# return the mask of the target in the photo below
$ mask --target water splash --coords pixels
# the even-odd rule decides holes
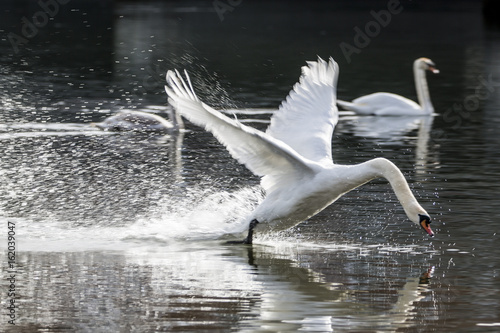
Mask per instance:
[[[212,190],[190,190],[185,197],[169,197],[161,204],[156,217],[149,219],[142,219],[130,227],[127,239],[138,239],[151,237],[161,241],[167,241],[171,239],[196,240],[215,239],[228,234],[237,234],[245,232],[248,227],[248,216],[264,197],[259,187],[244,188],[234,192],[212,192]]]
[[[210,190],[190,190],[183,196],[169,196],[147,217],[142,217],[131,223],[124,225],[117,225],[90,224],[78,225],[58,220],[37,221],[33,220],[8,218],[0,215],[0,222],[14,221],[17,226],[20,250],[27,251],[79,251],[108,249],[109,250],[124,250],[132,248],[142,248],[167,246],[173,242],[199,240],[214,240],[228,234],[236,234],[244,232],[247,227],[247,217],[263,197],[259,187],[244,188],[234,192],[214,192]]]

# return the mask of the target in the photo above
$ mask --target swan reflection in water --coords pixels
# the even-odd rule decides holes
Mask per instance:
[[[351,256],[366,249],[354,245],[335,248],[332,244],[319,255],[317,247],[301,244],[297,248],[281,242],[282,246],[255,245],[251,247],[212,247],[211,251],[197,249],[196,245],[190,245],[190,251],[175,250],[175,254],[166,253],[164,259],[154,263],[155,270],[150,282],[155,296],[166,299],[167,314],[163,313],[164,317],[172,318],[171,327],[188,327],[201,316],[205,319],[207,315],[196,312],[201,301],[205,306],[203,312],[216,314],[222,311],[235,320],[232,324],[241,332],[278,331],[337,331],[342,328],[357,330],[380,328],[389,333],[404,327],[411,327],[419,324],[420,314],[415,309],[419,302],[430,293],[428,285],[434,269],[427,269],[407,279],[389,274],[391,264],[382,260],[367,265],[362,263],[353,272],[352,261],[346,261],[344,256]],[[321,265],[322,259],[324,255],[333,266],[327,268]],[[238,306],[225,309],[233,300],[237,300]],[[303,255],[309,258],[305,263],[298,259]],[[182,282],[182,291],[175,286]],[[189,318],[179,314],[190,313]],[[395,250],[394,256],[403,255]],[[432,310],[426,309],[426,316]],[[366,261],[364,257],[358,260]]]
[[[394,117],[360,116],[346,115],[341,117],[338,125],[340,130],[345,133],[351,133],[357,137],[362,138],[379,145],[394,145],[412,147],[408,145],[409,140],[413,145],[415,153],[414,158],[417,173],[424,172],[427,166],[435,162],[428,152],[431,145],[431,134],[434,117],[433,115],[422,116]]]
[[[429,291],[428,287],[429,281],[434,271],[433,267],[416,276],[409,278],[395,290],[390,287],[383,291],[379,290],[375,291],[365,290],[346,286],[345,282],[332,282],[327,280],[342,280],[342,275],[353,275],[349,268],[342,265],[337,265],[337,274],[326,276],[309,268],[301,267],[300,263],[283,254],[282,249],[257,246],[253,249],[248,249],[249,263],[262,277],[264,293],[260,304],[259,313],[260,324],[267,330],[276,331],[289,330],[312,331],[336,331],[334,327],[348,327],[352,329],[366,329],[376,327],[382,327],[388,331],[395,331],[400,328],[409,326],[417,313],[413,311],[416,303],[424,298]],[[377,314],[370,303],[374,301],[382,303],[390,309]],[[360,272],[362,280],[367,272]],[[392,302],[395,294],[397,294],[396,302]],[[315,266],[311,262],[308,266]],[[382,267],[380,274],[384,274]],[[350,279],[357,279],[355,275]],[[342,258],[342,253],[337,256]],[[391,285],[390,281],[387,286]]]
[[[74,251],[74,242],[65,242],[67,251],[59,252],[32,251],[20,254],[19,261],[23,268],[23,293],[30,302],[25,303],[21,330],[32,324],[57,329],[57,323],[83,331],[99,331],[100,327],[107,327],[117,332],[132,325],[139,331],[178,330],[189,331],[217,329],[224,330],[237,328],[238,332],[318,331],[371,330],[390,332],[407,327],[423,328],[425,318],[435,318],[439,315],[433,305],[434,293],[428,288],[432,270],[423,269],[422,275],[416,267],[426,267],[417,254],[411,258],[414,266],[406,279],[400,272],[401,266],[395,267],[391,261],[407,258],[409,254],[405,248],[396,249],[388,256],[375,249],[357,245],[307,244],[290,245],[290,242],[276,241],[277,247],[256,245],[252,248],[221,245],[220,241],[172,241],[165,243],[129,242],[127,248],[120,251]],[[372,251],[370,257],[358,256],[362,251]]]

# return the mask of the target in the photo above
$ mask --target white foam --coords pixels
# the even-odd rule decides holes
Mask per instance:
[[[0,216],[0,220],[15,221],[19,244],[19,250],[28,251],[78,251],[104,249],[115,250],[166,245],[179,240],[214,240],[224,235],[245,232],[248,226],[247,217],[262,198],[261,190],[257,187],[241,189],[235,192],[212,192],[203,190],[191,191],[184,197],[169,197],[161,204],[159,209],[148,217],[143,217],[128,225],[122,226],[107,226],[102,223],[91,225],[75,226],[65,221],[52,220],[42,221],[29,221],[25,219],[11,219]]]

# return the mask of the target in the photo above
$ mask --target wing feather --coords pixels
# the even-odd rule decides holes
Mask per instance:
[[[265,133],[245,125],[226,116],[200,101],[196,95],[186,72],[187,84],[182,78],[178,72],[168,71],[166,78],[168,84],[165,89],[169,97],[170,104],[181,114],[196,125],[203,127],[214,135],[227,148],[231,155],[256,175],[263,176],[262,185],[269,192],[273,190],[275,185],[284,179],[301,178],[312,174],[315,164],[303,158],[289,146],[283,142]]]
[[[338,74],[338,65],[331,57],[328,63],[319,57],[317,62],[309,62],[302,69],[302,75],[278,110],[271,119],[271,123],[266,133],[277,139],[286,143],[299,154],[310,160],[323,164],[332,164],[331,145],[332,135],[338,120],[338,110],[336,106],[336,89]]]

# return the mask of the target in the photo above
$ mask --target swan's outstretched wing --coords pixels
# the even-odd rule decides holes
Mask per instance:
[[[328,63],[320,58],[315,62],[308,62],[308,66],[302,67],[302,75],[280,107],[279,111],[274,114],[266,133],[286,143],[301,155],[308,159],[323,164],[332,164],[331,146],[332,134],[338,119],[338,110],[336,104],[336,90],[338,74],[338,65],[331,57]]]
[[[263,187],[269,192],[273,190],[275,185],[287,179],[292,180],[313,175],[314,163],[304,159],[286,144],[265,133],[244,125],[239,122],[228,117],[201,102],[196,95],[186,72],[187,83],[182,78],[178,72],[168,71],[166,77],[168,85],[165,89],[169,97],[170,104],[181,114],[193,123],[204,128],[212,133],[226,147],[233,157],[241,163],[246,165],[249,170],[260,176],[265,176],[262,181]]]

